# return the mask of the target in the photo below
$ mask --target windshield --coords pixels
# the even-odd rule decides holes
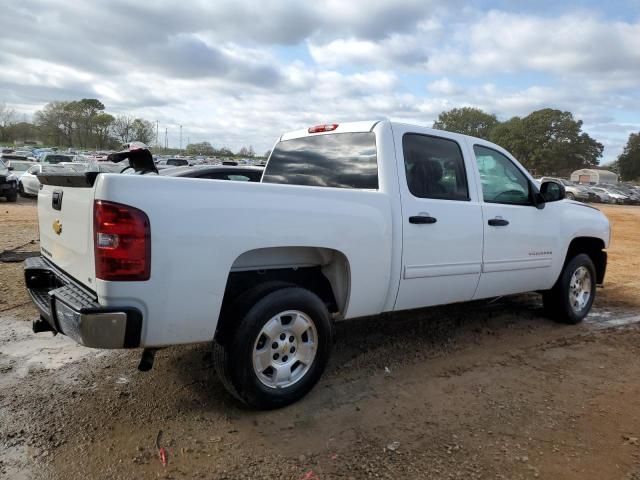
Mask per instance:
[[[14,171],[25,171],[29,169],[33,164],[27,163],[12,163],[11,166],[13,167]]]

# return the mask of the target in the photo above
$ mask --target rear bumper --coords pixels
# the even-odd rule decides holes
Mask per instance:
[[[43,257],[33,257],[26,260],[24,264],[26,287],[43,320],[45,320],[54,332],[62,333],[86,347],[112,349],[139,347],[142,327],[142,315],[138,309],[130,307],[105,307],[99,304],[96,295],[75,282]]]

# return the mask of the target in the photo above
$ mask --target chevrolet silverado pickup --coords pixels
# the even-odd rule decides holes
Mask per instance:
[[[298,400],[318,382],[330,355],[337,320],[533,291],[541,293],[546,312],[560,322],[577,323],[587,315],[605,275],[610,229],[608,220],[599,210],[567,199],[562,184],[546,181],[538,187],[529,173],[504,149],[482,139],[385,120],[322,125],[283,134],[275,144],[260,183],[95,172],[42,174],[38,203],[41,255],[25,262],[26,285],[41,315],[33,330],[59,332],[90,348],[143,348],[141,370],[150,368],[155,350],[166,346],[207,342],[213,345],[216,369],[229,392],[253,408],[276,408]]]

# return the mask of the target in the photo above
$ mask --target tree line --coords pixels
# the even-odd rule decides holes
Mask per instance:
[[[115,116],[105,112],[105,105],[97,99],[85,99],[75,101],[57,101],[46,104],[43,109],[36,112],[33,117],[33,122],[15,121],[15,112],[5,106],[0,106],[0,142],[20,142],[39,141],[44,144],[65,147],[107,149],[116,148],[123,143],[136,140],[149,144],[155,139],[155,128],[150,121],[125,115]]]
[[[500,145],[512,153],[532,174],[545,175],[568,176],[573,170],[597,167],[602,156],[604,146],[582,130],[583,121],[574,118],[571,112],[547,108],[535,111],[524,117],[514,117],[505,121],[499,121],[495,115],[476,108],[464,107],[442,112],[434,123],[433,128],[456,132],[486,139]],[[124,143],[136,140],[150,145],[154,143],[156,132],[153,124],[148,120],[127,115],[111,115],[105,111],[105,105],[97,99],[83,99],[74,101],[57,101],[46,104],[43,109],[35,113],[32,122],[18,121],[15,111],[0,103],[0,143],[39,141],[47,145],[94,149],[117,149]],[[640,132],[631,134],[624,149],[615,162],[607,167],[617,172],[625,180],[640,179]],[[208,141],[186,145],[186,153],[194,155],[254,157],[255,153],[252,146],[242,148],[236,153],[225,147],[216,150]]]
[[[105,105],[97,99],[83,99],[75,101],[57,101],[46,104],[43,109],[36,112],[33,117],[33,122],[19,121],[15,112],[4,104],[0,104],[0,143],[27,142],[38,142],[52,146],[102,150],[119,149],[124,142],[139,141],[151,146],[156,142],[156,129],[152,122],[142,118],[137,118],[126,114],[113,116],[105,111]],[[252,146],[242,148],[236,153],[225,147],[216,150],[208,141],[186,145],[186,154],[195,155],[234,157],[255,157],[255,152]],[[172,154],[181,153],[179,149],[171,148],[160,148],[156,145],[155,151]]]
[[[464,107],[442,112],[434,123],[433,128],[455,132],[482,138],[498,144],[510,152],[531,172],[538,175],[550,175],[567,177],[571,172],[583,168],[594,168],[598,166],[604,148],[602,144],[582,130],[583,122],[574,118],[571,112],[547,108],[535,111],[524,117],[514,117],[501,123],[495,115],[476,108]],[[606,167],[618,172],[624,180],[640,179],[640,133],[631,135],[623,152],[613,164]]]

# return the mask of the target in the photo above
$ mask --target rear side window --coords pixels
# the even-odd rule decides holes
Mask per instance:
[[[413,196],[420,198],[425,198],[449,200],[469,200],[467,180],[462,152],[457,142],[449,139],[419,134],[404,134],[403,141],[404,162],[408,188]]]
[[[375,134],[371,132],[349,133],[319,135],[283,141],[276,145],[268,162],[262,181],[264,183],[273,183],[357,189],[378,189],[378,179]]]

